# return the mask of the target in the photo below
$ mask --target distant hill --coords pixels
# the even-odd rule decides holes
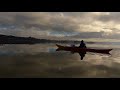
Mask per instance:
[[[21,37],[9,35],[1,35],[0,33],[0,44],[31,44],[44,43],[73,43],[74,41],[75,44],[80,43],[80,41],[76,41],[64,40],[51,40],[43,39],[39,39],[31,37]],[[92,42],[86,42],[89,43],[94,43]]]

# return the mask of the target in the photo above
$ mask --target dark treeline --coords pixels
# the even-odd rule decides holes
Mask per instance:
[[[74,43],[77,44],[81,42],[79,41],[65,40],[53,40],[43,39],[39,39],[31,37],[20,37],[8,35],[0,35],[0,44],[30,44],[43,43]],[[93,43],[91,42],[86,42],[89,43]]]

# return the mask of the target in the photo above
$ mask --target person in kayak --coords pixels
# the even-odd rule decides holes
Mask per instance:
[[[79,47],[82,48],[87,48],[86,45],[83,40],[82,40]]]
[[[80,44],[79,48],[87,48],[86,45],[83,40],[82,40]],[[81,59],[82,61],[85,56],[86,52],[86,51],[84,52],[79,52],[80,57],[81,55]]]

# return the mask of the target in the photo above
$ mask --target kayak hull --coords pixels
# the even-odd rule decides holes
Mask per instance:
[[[59,48],[55,51],[62,51],[60,50],[65,51],[78,52],[80,53],[85,52],[93,52],[98,53],[111,54],[109,52],[113,49],[98,49],[84,48],[74,47],[64,46],[56,44],[56,46]]]

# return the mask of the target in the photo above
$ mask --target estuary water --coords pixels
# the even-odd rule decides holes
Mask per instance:
[[[111,55],[100,54],[98,53],[93,53],[87,52],[83,60],[80,60],[80,55],[77,53],[72,54],[71,52],[63,51],[61,51],[57,52],[56,49],[57,49],[56,45],[52,43],[44,44],[35,44],[31,45],[23,44],[12,44],[0,45],[0,78],[109,78],[113,77],[116,78],[120,77],[120,43],[118,42],[105,42],[103,43],[97,42],[93,44],[87,44],[87,47],[96,48],[110,48],[114,49],[110,52]],[[62,45],[70,45],[68,44],[59,44]],[[75,45],[78,46],[79,44]]]

